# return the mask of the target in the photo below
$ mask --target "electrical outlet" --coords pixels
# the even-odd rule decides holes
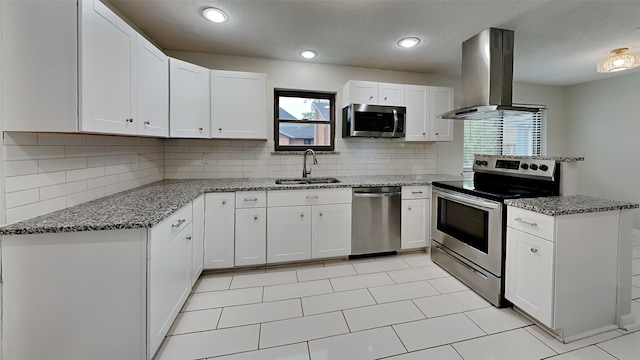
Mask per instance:
[[[366,156],[364,159],[364,164],[373,164],[375,163],[374,158],[370,156]]]

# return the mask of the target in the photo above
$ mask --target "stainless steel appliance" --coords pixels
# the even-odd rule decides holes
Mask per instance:
[[[398,106],[385,106],[362,104],[350,104],[343,108],[343,137],[377,137],[400,138],[405,136],[405,129],[406,107]]]
[[[540,107],[520,105],[516,107],[512,102],[513,73],[514,57],[514,32],[510,30],[489,28],[463,42],[462,47],[462,75],[461,79],[462,91],[461,107],[441,115],[444,119],[459,119],[468,120],[492,118],[507,116],[512,117],[527,113],[538,112]]]
[[[374,187],[370,188],[353,188],[352,215],[352,234],[351,255],[357,255],[392,252],[400,249],[401,221],[401,187]]]
[[[506,237],[506,207],[503,203],[505,199],[550,196],[560,194],[560,166],[551,158],[482,156],[476,155],[474,162],[474,178],[465,180],[432,182],[432,213],[431,254],[432,260],[493,304],[499,307],[507,305],[504,295],[504,272]]]

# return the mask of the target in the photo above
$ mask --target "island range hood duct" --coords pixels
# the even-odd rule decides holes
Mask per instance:
[[[504,117],[511,117],[538,112],[540,107],[522,106],[513,106],[512,101],[514,42],[514,31],[490,27],[462,43],[462,91],[461,108],[439,115],[445,119],[454,119],[467,120],[488,119]]]

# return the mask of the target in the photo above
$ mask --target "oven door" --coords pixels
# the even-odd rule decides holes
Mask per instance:
[[[502,239],[502,203],[458,192],[433,187],[432,210],[432,237],[435,241],[498,277],[502,277],[502,256],[503,252]]]

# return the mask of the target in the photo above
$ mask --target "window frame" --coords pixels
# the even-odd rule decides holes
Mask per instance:
[[[336,109],[336,92],[327,92],[308,90],[297,90],[274,88],[274,149],[276,152],[293,151],[303,151],[307,149],[312,149],[315,151],[334,151],[335,147],[336,119],[335,109]],[[297,120],[279,119],[279,101],[280,97],[293,97],[315,99],[324,99],[329,100],[330,106],[330,117],[329,121],[323,120],[311,120],[307,119]],[[279,131],[281,123],[312,124],[330,125],[330,145],[307,145],[303,144],[297,145],[280,145],[279,140]]]

